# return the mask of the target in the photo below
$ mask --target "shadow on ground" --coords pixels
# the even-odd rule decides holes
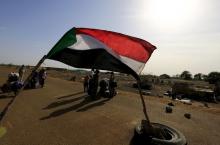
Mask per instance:
[[[77,93],[66,95],[58,97],[57,99],[62,99],[72,97],[76,95],[83,94],[85,92],[77,92]]]
[[[59,107],[71,104],[77,101],[82,100],[82,101],[69,107],[65,107],[54,111],[47,116],[40,118],[40,120],[46,120],[52,118],[57,117],[66,113],[73,111],[79,112],[86,111],[89,109],[99,106],[106,104],[104,103],[110,100],[109,98],[103,98],[95,100],[93,100],[87,95],[80,96],[76,97],[73,96],[75,96],[82,93],[82,92],[78,93],[77,93],[64,96],[58,97],[57,99],[67,98],[74,97],[74,98],[67,100],[60,100],[52,103],[47,106],[48,107],[43,108],[43,110],[49,109],[53,109]]]
[[[15,96],[14,96],[0,95],[0,99],[2,99],[11,98],[11,99],[8,103],[3,109],[0,113],[0,123],[1,121],[7,112],[9,107],[13,102],[15,98]]]
[[[76,101],[80,100],[86,97],[87,96],[79,96],[81,97],[77,97],[67,100],[65,100],[61,101],[63,100],[59,101],[61,100],[52,103],[47,106],[48,107],[42,108],[45,110],[46,109],[50,109],[58,107],[64,105],[69,104]],[[77,94],[70,94],[72,95],[68,95],[57,98],[58,99],[72,97],[76,95]]]
[[[13,98],[15,96],[11,95],[0,95],[0,99],[4,99]]]
[[[157,145],[153,143],[152,144],[149,138],[148,139],[146,138],[141,137],[134,135],[130,141],[130,144],[128,145]]]

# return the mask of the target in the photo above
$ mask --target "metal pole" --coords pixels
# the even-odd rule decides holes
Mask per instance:
[[[137,82],[138,88],[141,100],[143,107],[143,112],[145,116],[145,118],[149,126],[151,126],[149,118],[147,112],[145,103],[142,92],[141,87],[141,81],[139,77],[137,80]]]
[[[18,95],[21,91],[22,93],[22,91],[24,88],[32,78],[35,71],[37,70],[47,57],[47,55],[44,55],[34,68],[32,69],[31,73],[26,79],[24,82],[23,86],[19,91],[17,94]]]

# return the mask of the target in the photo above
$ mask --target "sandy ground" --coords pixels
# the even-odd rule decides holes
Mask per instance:
[[[135,126],[140,120],[144,118],[141,103],[138,94],[124,91],[119,91],[119,94],[114,98],[110,100],[106,99],[102,99],[95,101],[89,101],[86,94],[82,93],[82,84],[77,82],[72,82],[54,78],[48,78],[45,88],[40,89],[26,90],[21,93],[15,100],[0,123],[0,145],[65,145],[129,145],[133,135],[133,130]],[[158,122],[175,128],[179,130],[185,135],[189,145],[219,145],[220,141],[220,116],[219,105],[212,105],[214,107],[206,108],[197,103],[191,106],[175,102],[174,110],[172,114],[166,114],[164,108],[169,100],[165,98],[158,98],[147,96],[145,96],[149,115],[152,122]],[[0,94],[0,112],[4,107],[12,98]],[[191,119],[187,119],[184,117],[184,113],[191,113],[192,117]],[[4,80],[1,75],[0,84]]]

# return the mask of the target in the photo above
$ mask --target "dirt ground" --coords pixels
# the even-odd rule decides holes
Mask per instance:
[[[117,96],[112,99],[102,99],[94,101],[90,101],[87,96],[83,91],[82,84],[79,82],[72,82],[51,77],[48,77],[45,88],[26,90],[17,96],[4,117],[0,123],[0,145],[62,145],[129,145],[133,135],[133,131],[136,124],[141,121],[144,117],[140,100],[138,94],[130,92],[119,90]],[[193,105],[188,105],[177,102],[174,102],[173,113],[169,114],[165,113],[165,107],[168,102],[170,102],[169,98],[158,98],[150,96],[145,96],[149,116],[152,122],[158,122],[175,128],[182,132],[185,136],[189,145],[219,145],[220,141],[220,108],[219,104],[209,104],[210,108],[204,107],[200,102],[194,102]],[[1,112],[13,97],[9,94],[0,94],[0,110]],[[7,69],[0,69],[0,84],[3,84],[8,71]],[[184,117],[184,113],[191,113],[192,118],[188,119]]]

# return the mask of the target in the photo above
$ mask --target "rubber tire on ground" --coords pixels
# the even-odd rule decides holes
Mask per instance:
[[[187,145],[186,139],[184,135],[179,131],[178,130],[162,124],[156,123],[151,123],[153,127],[159,128],[163,130],[167,133],[169,134],[169,139],[161,139],[154,137],[150,137],[150,143],[154,145]],[[140,134],[140,130],[141,126],[140,124],[136,126],[135,131],[135,136],[141,135]],[[146,137],[146,142],[149,142],[149,137]]]

